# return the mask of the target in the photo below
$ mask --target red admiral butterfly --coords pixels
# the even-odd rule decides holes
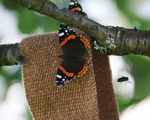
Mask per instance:
[[[73,1],[71,0],[70,4],[69,5],[69,10],[74,11],[72,12],[76,12],[86,17],[88,17],[86,13],[82,11],[82,7],[77,1]]]
[[[64,54],[60,56],[59,57],[63,59],[61,63],[61,64],[58,69],[57,74],[56,82],[57,86],[64,86],[66,82],[70,81],[76,77],[83,76],[81,75],[85,74],[88,69],[88,60],[84,59],[79,56],[81,56],[89,52],[89,45],[88,41],[84,37],[80,36],[77,35],[76,32],[70,29],[69,28],[67,24],[61,24],[59,30],[59,39],[60,45]]]
[[[74,12],[82,11],[82,8],[80,4],[76,1],[71,1],[69,4],[69,10],[70,10]]]

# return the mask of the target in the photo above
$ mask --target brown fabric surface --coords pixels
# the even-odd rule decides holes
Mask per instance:
[[[112,76],[110,67],[109,58],[107,55],[103,54],[96,54],[98,55],[93,55],[93,62],[96,84],[97,88],[97,92],[98,106],[99,112],[100,120],[119,120],[119,116],[117,104],[115,95],[112,84]]]
[[[95,63],[96,67],[93,68],[92,57],[91,52],[88,56],[89,60],[89,69],[86,74],[80,77],[77,77],[70,82],[69,82],[63,87],[56,87],[56,76],[58,68],[61,62],[61,58],[57,57],[62,54],[59,44],[58,33],[52,33],[50,34],[45,34],[26,38],[20,43],[22,56],[24,61],[22,68],[23,72],[23,80],[26,93],[26,97],[32,113],[35,120],[81,120],[118,120],[118,111],[114,93],[111,81],[111,74],[108,58],[107,56],[103,58],[104,62],[99,60],[103,55],[94,58],[95,62],[98,60],[101,62]],[[107,79],[105,83],[104,79],[105,73],[99,65],[102,65],[102,67],[106,67],[106,70],[110,71],[107,74]],[[77,30],[76,32],[90,40],[90,38],[81,31]],[[95,72],[96,73],[94,76],[94,70],[97,69]],[[105,66],[102,64],[108,64]],[[113,117],[115,119],[109,119]],[[105,90],[101,89],[104,88]]]

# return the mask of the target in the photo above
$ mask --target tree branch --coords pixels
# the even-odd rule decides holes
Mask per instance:
[[[89,35],[96,39],[96,41],[94,41],[94,46],[95,50],[100,50],[98,51],[111,55],[113,54],[116,55],[138,54],[150,56],[150,32],[148,31],[143,31],[135,29],[127,29],[120,27],[104,26],[93,21],[81,15],[71,11],[66,8],[62,8],[61,6],[56,5],[50,1],[48,0],[9,0],[16,3],[31,10],[33,10],[58,20],[62,22],[66,23],[71,26],[75,27],[83,31]]]
[[[16,44],[1,45],[0,46],[0,66],[9,65],[14,65],[18,64],[19,56],[20,54],[21,56],[20,50],[20,46],[17,42]]]
[[[71,26],[75,27],[83,31],[89,35],[93,37],[93,53],[97,52],[99,53],[101,52],[110,55],[119,55],[136,54],[150,56],[150,31],[143,31],[135,29],[126,29],[121,27],[105,26],[104,26],[93,21],[81,15],[71,11],[66,8],[56,5],[55,4],[48,0],[9,0],[22,6],[30,10],[33,10],[58,20],[62,22],[66,23]],[[11,64],[11,60],[8,64],[9,65],[17,64],[16,62],[12,63]],[[19,53],[18,55],[13,57],[14,58],[18,58]],[[0,46],[1,47],[4,45]]]

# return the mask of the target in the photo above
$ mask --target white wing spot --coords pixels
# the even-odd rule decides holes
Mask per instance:
[[[57,75],[57,78],[61,79],[63,77],[61,75]]]
[[[70,2],[70,5],[74,5],[74,2]]]
[[[62,33],[59,33],[59,36],[63,36],[64,35],[63,31]]]

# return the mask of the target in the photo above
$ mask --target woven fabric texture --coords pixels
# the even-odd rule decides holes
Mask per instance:
[[[109,58],[107,55],[103,54],[92,55],[93,60],[93,64],[94,68],[95,79],[97,91],[97,95],[98,105],[100,120],[119,120],[119,117],[118,108],[114,91],[112,81],[112,76],[110,67]]]
[[[27,100],[31,111],[35,120],[100,120],[119,120],[118,115],[118,110],[114,93],[111,81],[111,74],[108,56],[104,55],[100,55],[96,56],[92,59],[91,50],[89,55],[87,56],[89,60],[89,68],[86,74],[80,77],[77,77],[70,82],[69,82],[63,87],[56,87],[56,77],[57,71],[62,59],[57,57],[62,54],[63,54],[60,47],[58,33],[49,33],[51,34],[46,34],[34,36],[26,38],[20,43],[21,53],[23,57],[24,62],[22,67],[23,75],[23,81],[25,89],[26,95]],[[79,30],[75,30],[78,34],[83,36],[90,40],[90,37],[85,34]],[[107,72],[103,72],[102,68],[98,65],[103,65],[104,63],[107,65],[101,66],[106,68]],[[95,65],[93,70],[93,59],[95,59]],[[106,83],[104,76],[108,76],[107,77]],[[100,60],[102,57],[105,62]],[[112,117],[114,119],[108,119]],[[104,88],[105,90],[101,89]]]

